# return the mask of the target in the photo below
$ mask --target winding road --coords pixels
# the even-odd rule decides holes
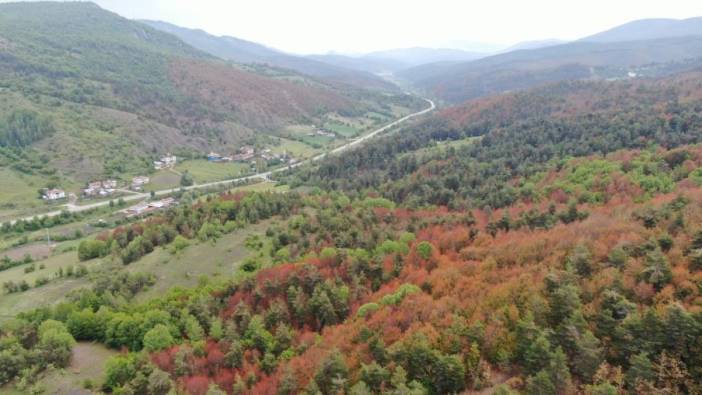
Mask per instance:
[[[273,174],[281,172],[323,159],[329,155],[339,153],[358,145],[386,131],[411,119],[429,113],[437,107],[431,99],[424,99],[429,105],[429,107],[418,112],[410,114],[369,133],[362,136],[350,142],[325,153],[320,154],[309,159],[287,166],[268,171],[247,176],[219,181],[193,185],[186,187],[182,187],[160,190],[154,192],[156,196],[168,195],[183,190],[191,190],[202,189],[237,182],[247,181],[257,179],[269,180],[269,177]],[[30,220],[36,217],[51,217],[60,215],[62,211],[79,212],[93,209],[109,205],[109,201],[103,201],[84,205],[78,205],[71,203],[65,204],[63,209],[22,218],[24,220]],[[141,200],[146,199],[150,197],[150,193],[136,193],[121,198],[126,202]],[[20,219],[9,222],[13,224]]]

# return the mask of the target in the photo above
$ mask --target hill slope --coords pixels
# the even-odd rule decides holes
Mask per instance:
[[[184,28],[164,22],[154,21],[141,21],[156,29],[175,35],[188,44],[205,52],[223,59],[239,63],[254,63],[289,69],[311,76],[321,78],[328,82],[336,84],[346,84],[364,88],[370,88],[397,91],[396,87],[380,78],[365,72],[361,72],[336,66],[311,59],[292,55],[252,42],[228,36],[221,37],[213,36],[204,31]]]
[[[610,153],[619,149],[643,149],[654,143],[667,148],[702,142],[702,123],[696,113],[702,104],[702,73],[688,73],[664,79],[609,82],[564,82],[522,92],[478,99],[450,108],[402,133],[381,139],[375,144],[326,160],[316,169],[300,173],[290,182],[315,185],[325,188],[353,191],[379,191],[383,197],[410,205],[470,205],[480,207],[500,207],[512,204],[528,195],[528,191],[518,189],[519,177],[549,169],[548,162],[562,157]],[[439,142],[453,148],[435,151],[425,149]]]
[[[702,379],[702,177],[702,74],[691,73],[666,79],[607,82],[565,82],[530,91],[473,101],[370,145],[323,160],[306,185],[323,187],[278,193],[227,192],[198,201],[195,209],[186,202],[143,221],[123,224],[79,243],[77,258],[85,265],[35,267],[32,263],[5,259],[0,274],[7,300],[17,301],[80,280],[91,285],[70,293],[61,303],[24,314],[0,329],[0,359],[0,384],[12,380],[21,388],[29,370],[39,377],[49,359],[60,368],[69,364],[73,340],[97,342],[122,352],[108,363],[102,388],[114,393],[165,393],[169,390],[198,395],[227,391],[256,394],[426,394],[481,393],[510,394],[655,394],[698,393]],[[188,263],[213,277],[189,278],[198,288],[168,288]],[[232,243],[251,254],[235,258],[230,254]],[[42,269],[58,273],[50,279],[40,277]],[[23,230],[4,227],[0,232],[22,234]]]
[[[287,124],[301,121],[312,122],[325,114],[342,111],[347,114],[362,113],[392,101],[393,97],[358,90],[350,91],[288,71],[262,67],[234,67],[190,46],[173,36],[103,10],[91,3],[47,3],[12,3],[0,5],[0,99],[5,105],[0,110],[0,124],[13,122],[24,111],[35,125],[39,113],[51,126],[48,131],[34,132],[38,128],[28,126],[18,133],[34,137],[22,140],[22,146],[30,146],[45,157],[49,170],[58,169],[81,180],[105,174],[113,175],[147,171],[152,158],[167,151],[188,150],[205,151],[214,147],[232,146],[263,131],[274,133]]]

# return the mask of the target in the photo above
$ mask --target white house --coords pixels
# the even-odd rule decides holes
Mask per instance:
[[[43,197],[45,200],[52,201],[58,200],[67,198],[66,197],[66,192],[60,189],[48,189],[50,190],[46,190]]]
[[[154,161],[154,165],[155,169],[159,170],[161,169],[174,167],[177,161],[177,160],[176,156],[169,153],[158,161]]]
[[[136,190],[140,190],[142,187],[150,182],[150,178],[146,176],[137,176],[132,179],[131,187]]]

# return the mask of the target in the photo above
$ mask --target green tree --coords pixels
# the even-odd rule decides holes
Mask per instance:
[[[166,325],[162,324],[158,324],[150,330],[145,334],[143,340],[143,344],[145,349],[150,352],[159,351],[172,346],[175,342],[170,330]]]
[[[434,248],[432,244],[426,241],[421,241],[416,247],[417,254],[418,254],[421,259],[427,260],[432,257],[433,250]]]
[[[348,369],[341,355],[338,351],[334,351],[324,360],[314,376],[314,381],[322,394],[334,394],[345,390],[347,385],[348,375]]]
[[[526,394],[533,395],[558,395],[556,387],[553,382],[548,372],[543,370],[538,372],[535,376],[530,377],[527,381],[525,390]]]
[[[84,240],[79,244],[78,251],[78,256],[81,261],[85,261],[106,255],[108,251],[107,245],[104,241],[100,240],[90,239],[92,240]]]
[[[103,386],[107,390],[114,391],[122,387],[134,378],[138,371],[137,354],[127,354],[125,355],[118,355],[111,358],[106,362],[105,373],[105,378]]]
[[[645,281],[654,286],[656,290],[660,290],[672,280],[672,272],[666,256],[662,253],[660,249],[656,249],[650,252],[646,255],[645,266],[644,270],[640,273]]]
[[[222,338],[224,334],[222,322],[220,318],[218,317],[212,317],[210,321],[210,323],[211,321],[209,334],[213,339],[218,340],[222,339]]]
[[[68,331],[63,323],[52,320],[47,320],[40,325],[38,331],[38,339],[39,337],[38,347],[42,352],[43,362],[47,364],[53,364],[58,367],[64,367],[68,365],[71,359],[73,347],[75,344],[75,340]]]
[[[195,342],[204,339],[204,331],[202,327],[196,318],[192,315],[188,315],[185,320],[185,325],[184,323],[185,331],[186,335],[190,341]]]
[[[591,261],[591,257],[590,252],[586,246],[582,244],[578,244],[574,250],[568,258],[569,263],[575,270],[580,276],[587,277],[591,275],[593,270]]]
[[[194,180],[192,176],[187,169],[181,174],[180,183],[181,187],[186,187],[194,185]]]
[[[154,395],[165,395],[169,393],[173,387],[172,381],[167,373],[161,370],[157,369],[153,369],[151,373],[148,378],[148,393]]]

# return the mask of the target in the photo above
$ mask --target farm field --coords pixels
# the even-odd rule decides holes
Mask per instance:
[[[235,163],[231,162],[225,163],[219,163],[211,162],[201,159],[196,160],[188,160],[176,165],[175,170],[180,173],[187,171],[192,175],[196,183],[203,183],[222,180],[239,177],[247,174],[250,170],[249,164],[245,163]]]
[[[346,124],[334,121],[324,123],[324,128],[338,135],[348,139],[354,137],[358,135],[361,129]]]
[[[336,139],[332,137],[320,135],[316,135],[310,136],[306,135],[301,137],[302,142],[311,146],[315,148],[328,148],[331,144]]]
[[[179,186],[180,180],[180,175],[177,174],[170,170],[166,169],[167,170],[161,170],[150,176],[150,183],[145,186],[145,191],[154,191],[158,190],[174,188]]]
[[[316,149],[309,145],[298,141],[280,137],[280,144],[276,146],[271,148],[272,152],[277,154],[281,154],[287,152],[293,155],[296,159],[300,160],[309,158],[323,151],[319,149]]]

